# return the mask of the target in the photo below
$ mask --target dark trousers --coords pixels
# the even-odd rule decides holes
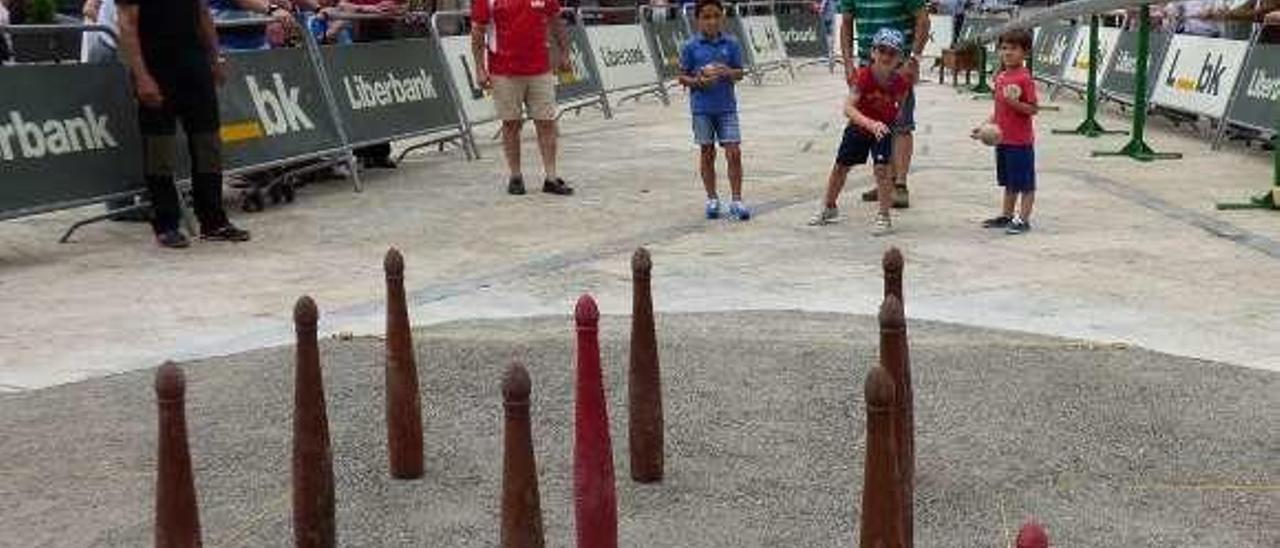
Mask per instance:
[[[139,118],[143,139],[145,180],[154,210],[153,227],[157,233],[177,229],[181,216],[180,199],[175,184],[177,122],[181,121],[187,140],[187,153],[190,160],[194,208],[202,231],[217,229],[228,223],[222,204],[222,172],[219,134],[220,122],[215,84],[207,55],[201,50],[166,52],[147,56],[147,65],[165,97],[159,109],[140,105]]]

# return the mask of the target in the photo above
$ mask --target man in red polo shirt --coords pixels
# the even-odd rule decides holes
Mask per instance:
[[[556,122],[555,79],[552,73],[547,32],[549,27],[561,53],[557,66],[562,73],[570,70],[568,34],[559,15],[561,8],[559,0],[473,0],[471,8],[473,54],[476,60],[477,81],[484,87],[492,90],[498,116],[503,122],[503,145],[509,171],[508,192],[514,195],[525,194],[521,163],[521,137],[523,111],[527,108],[529,116],[534,120],[545,173],[543,192],[558,195],[570,195],[574,190],[556,174],[557,135]]]

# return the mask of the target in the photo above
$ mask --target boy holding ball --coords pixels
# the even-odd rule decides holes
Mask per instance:
[[[1004,229],[1009,234],[1023,234],[1031,229],[1030,220],[1034,205],[1036,189],[1033,116],[1039,111],[1035,83],[1030,70],[1023,64],[1032,47],[1032,33],[1026,30],[1012,30],[1000,36],[999,47],[1002,69],[995,79],[994,113],[985,122],[998,128],[999,137],[996,149],[997,183],[1004,188],[1003,208],[1000,215],[984,221],[982,227]],[[978,138],[984,130],[980,127],[973,130],[973,137]]]
[[[750,210],[742,203],[742,161],[740,147],[741,138],[734,85],[744,77],[741,47],[739,43],[722,31],[724,10],[720,0],[697,0],[695,12],[699,33],[688,40],[681,49],[679,83],[689,88],[694,139],[700,147],[699,168],[707,198],[704,213],[709,220],[720,217],[721,206],[716,187],[716,143],[725,149],[732,200],[729,206],[729,215],[733,220],[746,221],[751,217]]]

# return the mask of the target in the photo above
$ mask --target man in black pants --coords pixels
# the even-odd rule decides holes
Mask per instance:
[[[201,239],[216,241],[247,241],[251,235],[230,223],[222,206],[222,175],[219,133],[220,124],[216,88],[223,80],[222,60],[218,55],[216,33],[209,10],[203,0],[117,0],[120,43],[125,61],[131,69],[140,106],[139,113],[144,153],[144,174],[154,210],[153,226],[159,245],[171,248],[188,247],[189,241],[179,229],[181,210],[174,174],[176,122],[180,118],[187,136],[192,174],[192,190],[195,212],[199,222]]]

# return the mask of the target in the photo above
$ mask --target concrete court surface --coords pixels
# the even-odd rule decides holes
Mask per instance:
[[[1019,238],[982,230],[976,224],[996,208],[992,154],[967,137],[968,129],[986,115],[991,105],[932,82],[921,87],[912,209],[898,216],[898,234],[880,240],[869,235],[869,209],[852,197],[869,180],[866,169],[854,171],[843,202],[844,223],[815,229],[804,224],[815,210],[838,139],[843,83],[823,69],[807,67],[793,83],[774,75],[764,86],[741,85],[747,196],[757,215],[748,223],[703,220],[685,100],[678,93],[672,106],[628,103],[609,121],[590,111],[564,117],[561,171],[580,191],[572,198],[505,196],[500,151],[481,129],[484,160],[466,163],[457,152],[413,155],[399,171],[370,173],[361,195],[340,181],[301,188],[297,202],[235,219],[254,232],[254,242],[240,245],[200,244],[184,252],[158,249],[142,225],[105,223],[82,229],[68,246],[54,242],[70,221],[97,210],[66,212],[0,224],[0,390],[20,391],[155,365],[164,360],[222,355],[289,341],[291,303],[304,292],[317,298],[325,332],[378,333],[383,322],[381,256],[391,244],[404,250],[414,323],[566,313],[579,293],[593,291],[607,314],[629,309],[629,254],[642,244],[654,252],[656,306],[663,312],[770,309],[871,313],[880,299],[880,252],[891,243],[906,251],[910,317],[1144,346],[1153,350],[1276,371],[1280,360],[1280,216],[1273,212],[1216,212],[1215,200],[1240,200],[1270,184],[1270,158],[1258,152],[1210,152],[1204,139],[1154,121],[1148,139],[1157,150],[1184,152],[1185,160],[1144,164],[1124,159],[1090,159],[1090,149],[1119,149],[1126,137],[1095,139],[1049,135],[1049,128],[1072,127],[1082,118],[1078,101],[1060,96],[1061,111],[1039,116],[1040,191],[1034,232]],[[525,147],[528,179],[540,179],[531,141]],[[1104,125],[1122,128],[1124,119],[1107,116]]]

